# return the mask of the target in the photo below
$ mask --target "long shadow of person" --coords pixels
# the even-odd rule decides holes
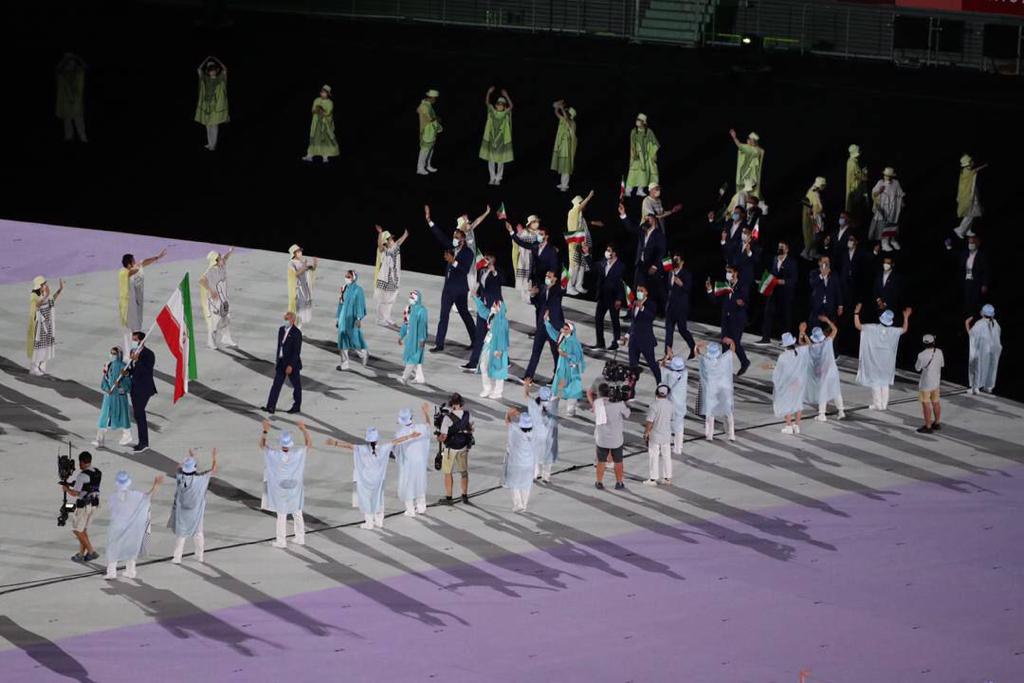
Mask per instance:
[[[0,614],[0,635],[40,665],[57,674],[73,679],[82,683],[94,683],[88,671],[84,665],[55,643],[38,634],[27,630],[15,622],[8,616]]]
[[[250,641],[265,644],[279,650],[283,649],[281,645],[250,634],[211,614],[171,590],[155,588],[141,580],[111,582],[101,590],[110,595],[120,595],[139,607],[146,616],[154,621],[176,638],[186,640],[195,637],[205,640],[220,642],[247,658],[256,656],[249,645]]]

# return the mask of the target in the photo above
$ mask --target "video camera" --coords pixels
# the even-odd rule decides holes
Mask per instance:
[[[635,386],[643,369],[638,366],[631,366],[613,359],[606,362],[602,370],[602,375],[609,386],[609,402],[624,402],[635,398]]]
[[[469,422],[469,411],[462,405],[463,418],[456,416],[447,402],[435,408],[433,415],[434,436],[438,438],[438,451],[435,457],[435,469],[441,470],[443,449],[447,447],[454,450],[469,449],[475,446],[475,439],[472,432],[472,426]],[[446,439],[444,443],[441,442],[442,426],[445,417],[449,418],[452,423],[453,427],[457,427],[463,420],[467,424],[465,429],[450,429],[446,434]]]
[[[71,444],[69,440],[68,447],[69,455],[57,454],[57,464],[59,483],[64,484],[70,484],[69,479],[77,468],[74,460],[70,454],[71,450]],[[63,500],[58,512],[57,522],[57,526],[61,527],[65,526],[69,515],[76,509],[76,502],[69,502],[66,490],[63,494]]]

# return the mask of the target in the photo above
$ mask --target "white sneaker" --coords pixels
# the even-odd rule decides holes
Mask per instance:
[[[119,445],[123,446],[131,444],[133,440],[131,434],[127,433],[128,434],[123,434],[122,438],[118,441]]]
[[[280,549],[284,549],[288,546],[286,542],[283,542],[279,543],[275,541],[271,543],[272,547]]]
[[[344,371],[348,371],[350,368],[350,363],[347,361],[341,364],[338,368],[339,370]]]
[[[787,425],[781,429],[781,433],[786,434],[794,434],[794,427],[792,426]]]
[[[415,172],[419,175],[423,175],[424,176],[428,175],[428,171],[425,169],[419,169]]]
[[[736,440],[736,438],[735,433],[730,433],[728,439],[730,440],[728,441],[735,442]]]
[[[91,440],[91,445],[95,447],[99,447],[101,444],[102,443],[98,440],[93,440],[92,442]]]
[[[825,414],[824,413],[820,413],[813,419],[818,422],[823,422],[821,423],[827,422],[827,418]]]
[[[577,291],[582,294],[584,294],[588,293],[588,290],[587,290],[581,286],[577,288]]]
[[[797,423],[793,428],[793,433],[797,435],[801,434],[800,427]]]
[[[632,197],[632,188],[627,188],[624,193],[623,197]]]
[[[369,355],[367,350],[360,351],[361,362],[364,368],[367,366]]]
[[[406,509],[403,513],[404,516],[409,517],[415,517],[417,512],[413,509]]]
[[[645,197],[646,193],[642,187],[641,187],[637,189],[637,193],[636,193],[638,197]]]
[[[661,485],[670,486],[671,484],[671,479],[665,478],[664,478],[658,483]]]
[[[172,557],[172,558],[171,562],[174,564],[179,565],[182,563],[182,559],[178,557]]]
[[[125,570],[123,574],[124,577],[130,579],[135,579],[137,576],[137,572],[134,570]]]
[[[106,580],[107,579],[115,579],[117,578],[116,569],[110,570],[112,569],[108,569],[105,575]]]
[[[313,158],[312,156],[308,155],[302,157],[302,160],[308,162],[312,162]]]
[[[578,290],[571,286],[566,289],[566,294],[570,296],[576,296],[579,294]]]
[[[360,529],[371,530],[375,527],[372,521],[367,521],[360,525]]]
[[[899,250],[901,249],[900,245],[896,239],[892,238],[890,241],[891,247],[895,250]]]
[[[841,420],[845,419],[846,415],[844,411],[839,411],[836,417],[837,420]]]
[[[479,395],[482,398],[489,398],[491,397],[490,393],[492,392],[486,390],[481,392]]]
[[[427,167],[427,171],[430,173],[435,173],[439,170],[436,168],[428,165]]]
[[[493,399],[496,400],[502,400],[503,398],[503,394],[498,392],[492,392],[487,398]]]
[[[642,481],[643,485],[648,486],[657,486],[658,482],[654,479],[649,478],[649,479]]]

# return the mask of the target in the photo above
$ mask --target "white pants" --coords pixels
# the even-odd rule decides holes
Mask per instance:
[[[212,151],[216,148],[218,137],[218,124],[206,125],[207,143],[207,148]]]
[[[433,144],[430,147],[426,148],[420,147],[418,157],[417,168],[417,172],[437,171],[431,164],[433,153]]]
[[[204,540],[203,525],[201,521],[197,532],[192,538],[194,543],[196,560],[201,563],[204,561]],[[181,563],[185,544],[187,537],[177,535],[172,560],[175,563]]]
[[[673,452],[678,455],[678,454],[682,454],[684,439],[684,433],[681,429],[680,431],[674,434],[673,445]]]
[[[126,327],[122,327],[123,341],[123,355],[126,360],[129,356],[131,351],[132,337],[133,331]]]
[[[838,394],[833,402],[836,408],[840,413],[844,412],[844,404],[842,396]],[[819,403],[819,415],[823,416],[826,414],[828,401],[826,400],[821,400]]]
[[[504,166],[505,166],[504,162],[492,162],[488,161],[488,168],[492,182],[500,182],[503,178]]]
[[[889,385],[884,387],[872,387],[872,405],[879,410],[886,410],[888,405],[890,394],[890,389]]]
[[[521,300],[525,303],[529,303],[531,297],[530,292],[531,284],[528,278],[516,277],[516,288],[520,295]]]
[[[390,301],[380,301],[377,305],[377,323],[380,324],[393,325],[394,323],[392,319],[392,311],[394,303],[394,298]]]
[[[569,189],[568,188],[570,178],[570,174],[566,173],[560,174],[560,183],[558,187],[563,190]]]
[[[416,514],[426,514],[426,500],[425,496],[421,496],[412,501],[412,499],[404,501],[406,516],[413,516]]]
[[[63,119],[64,135],[65,141],[72,141],[74,134],[76,131],[79,138],[82,142],[87,142],[87,138],[85,132],[84,119],[84,115],[78,115],[70,119]]]
[[[230,317],[211,314],[206,318],[208,333],[208,348],[216,348],[219,340],[228,345],[234,345],[231,335],[230,328]]]
[[[105,442],[106,428],[99,428],[97,432],[96,443],[99,446],[103,446]],[[123,429],[121,442],[126,443],[130,442],[132,438],[132,433],[130,428],[128,429]]]
[[[550,480],[552,469],[552,464],[548,463],[535,463],[535,478],[541,478],[544,482]]]
[[[707,440],[712,440],[714,432],[715,419],[713,416],[709,415],[705,417],[705,432]],[[734,420],[734,416],[731,414],[723,419],[727,428],[728,437],[730,440],[735,439]]]
[[[425,380],[421,364],[406,364],[402,374],[402,381],[408,381],[412,378],[415,383],[424,384]]]
[[[136,560],[129,560],[124,564],[127,564],[123,575],[127,578],[135,578],[137,574],[136,569]],[[107,563],[106,578],[115,578],[117,570],[117,561]]]
[[[384,512],[379,512],[377,513],[364,513],[364,523],[361,527],[365,529],[379,528],[383,528],[384,522]]]
[[[293,530],[295,538],[294,542],[298,545],[304,545],[305,532],[303,514],[301,510],[292,514]],[[278,512],[276,523],[276,541],[275,545],[283,547],[286,543],[286,521],[289,514]]]
[[[672,479],[672,469],[671,446],[670,442],[660,444],[649,444],[648,449],[650,473],[649,478],[653,480],[666,479]]]
[[[511,489],[511,493],[513,502],[513,508],[519,510],[525,510],[527,506],[528,500],[530,494],[530,490]]]
[[[570,264],[569,271],[569,283],[568,281],[567,291],[572,292],[586,292],[583,286],[584,284],[585,270],[581,264]]]

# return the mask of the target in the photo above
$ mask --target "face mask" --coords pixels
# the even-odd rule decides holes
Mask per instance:
[[[287,330],[288,329],[292,327],[292,322],[289,320],[285,320],[284,322],[284,326]]]
[[[346,277],[345,280],[346,286],[349,285],[351,285],[353,283],[353,279],[349,277]]]
[[[726,280],[731,283],[735,281],[736,277],[735,275],[731,273],[727,273],[726,276]]]
[[[841,226],[845,226],[847,223],[847,219],[844,217],[840,217],[837,223]]]
[[[605,254],[605,258],[609,260],[612,259],[613,255],[614,254],[610,251],[606,251]]]
[[[545,284],[550,287],[554,284],[554,280],[551,278],[545,278]]]
[[[741,215],[737,212],[733,212],[731,217],[733,221],[738,221],[740,216]]]
[[[409,304],[411,305],[415,305],[417,301],[417,298],[415,297],[410,297],[409,300]]]
[[[539,235],[538,238],[538,242],[541,243],[545,243],[548,236],[544,235]]]
[[[750,235],[748,234],[741,234],[741,241],[744,243],[748,243],[750,240]]]
[[[118,354],[112,352],[112,353],[109,354],[111,359],[116,359],[118,356]]]
[[[779,247],[777,252],[779,256],[780,255],[784,255],[786,253],[784,249],[785,248]]]
[[[889,272],[891,269],[891,264],[885,263],[884,263],[882,267],[884,272]]]
[[[459,239],[455,238],[452,239],[452,244],[454,247],[458,247],[460,243]]]
[[[138,350],[140,345],[139,346],[139,342],[135,341],[133,341],[130,347],[132,351]]]
[[[854,240],[849,240],[847,244],[848,244],[848,247],[851,251],[855,249],[857,244]]]
[[[968,250],[973,252],[977,250],[977,244],[973,243],[968,243]]]
[[[639,301],[644,301],[646,298],[646,293],[641,291],[636,293],[636,299]]]

